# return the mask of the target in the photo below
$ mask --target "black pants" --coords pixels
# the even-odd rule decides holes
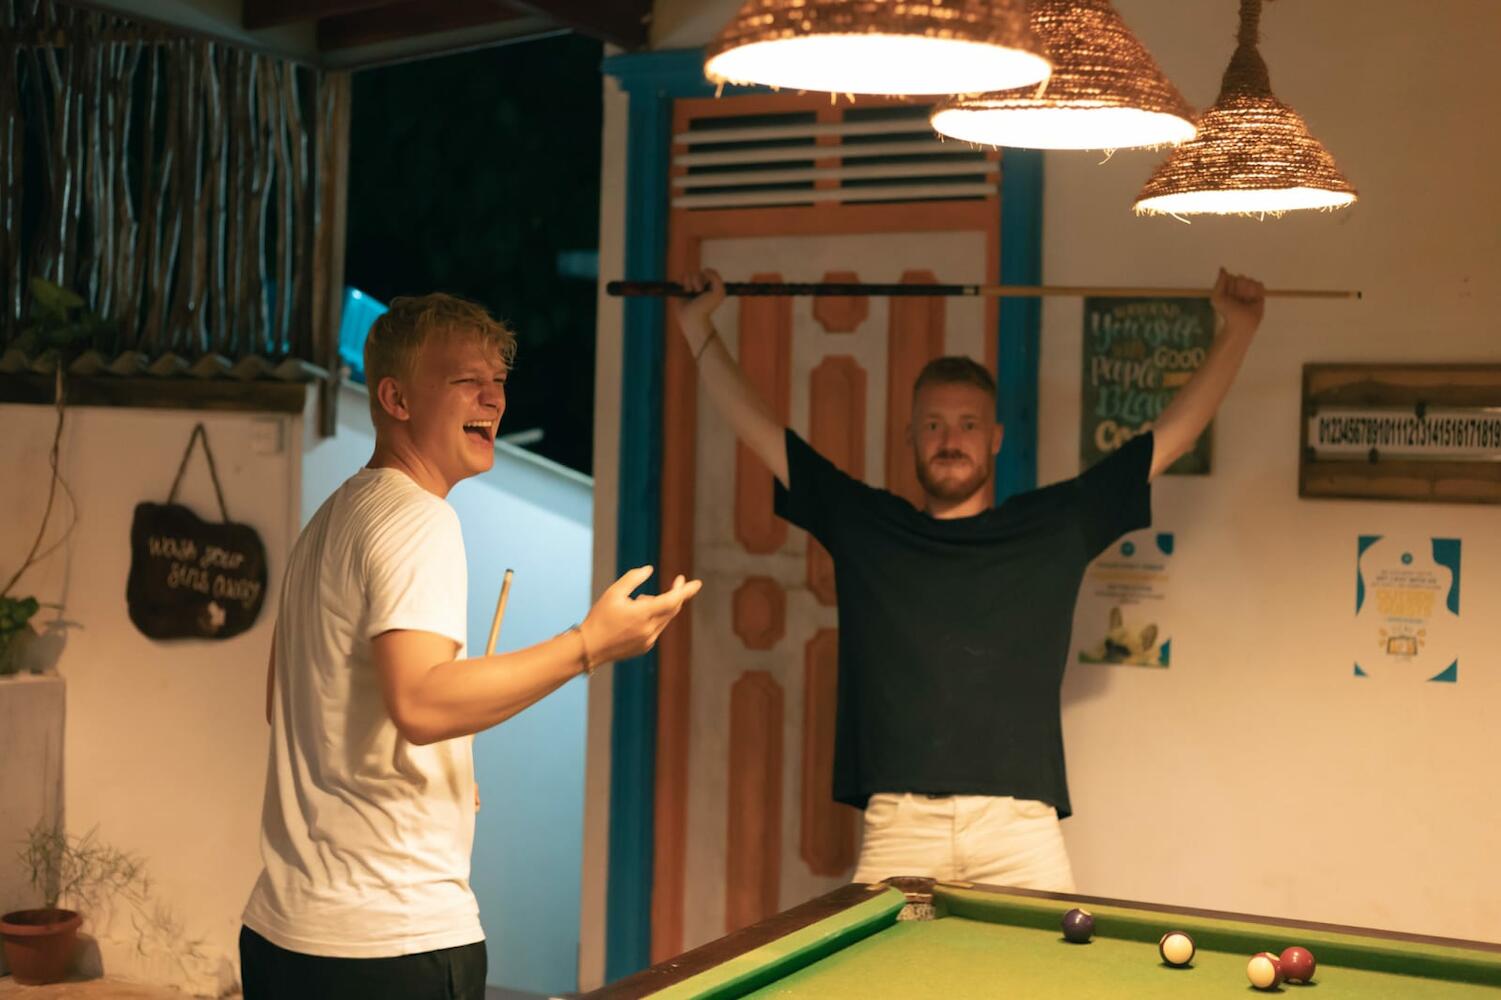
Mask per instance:
[[[239,940],[244,1000],[444,1000],[484,1000],[487,956],[484,942],[416,954],[381,958],[344,958],[313,956],[283,949],[246,927],[242,927]]]

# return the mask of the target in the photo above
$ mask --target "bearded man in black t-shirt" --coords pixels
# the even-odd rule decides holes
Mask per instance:
[[[1004,430],[996,423],[996,386],[988,370],[968,358],[948,357],[931,361],[915,381],[910,433],[924,507],[846,476],[776,419],[714,331],[709,316],[724,298],[723,283],[712,270],[690,276],[683,283],[699,295],[677,308],[678,322],[711,400],[775,476],[775,512],[822,542],[834,560],[840,630],[833,797],[865,811],[857,882],[911,874],[1066,892],[1075,888],[1058,821],[1070,814],[1061,726],[1060,693],[1078,588],[1087,564],[1123,534],[1150,524],[1150,481],[1193,445],[1226,394],[1261,321],[1264,291],[1258,281],[1220,271],[1210,299],[1223,324],[1203,363],[1151,429],[1076,478],[988,505],[985,490]]]

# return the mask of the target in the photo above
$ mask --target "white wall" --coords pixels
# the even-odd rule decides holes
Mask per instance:
[[[1065,715],[1076,816],[1065,824],[1082,892],[1495,939],[1501,918],[1501,819],[1486,728],[1498,703],[1499,514],[1494,508],[1299,500],[1295,494],[1299,374],[1304,361],[1493,361],[1501,355],[1501,201],[1494,180],[1501,138],[1491,124],[1498,87],[1491,72],[1501,7],[1485,0],[1415,6],[1394,0],[1269,3],[1262,17],[1264,53],[1277,94],[1303,114],[1362,193],[1353,210],[1262,221],[1137,219],[1129,206],[1159,154],[1048,154],[1043,275],[1046,282],[1163,285],[1209,281],[1220,262],[1282,286],[1364,289],[1361,303],[1276,303],[1217,426],[1214,475],[1198,481],[1167,480],[1155,492],[1156,523],[1179,533],[1174,665],[1166,674],[1116,668],[1071,669]],[[1354,610],[1355,535],[1400,531],[1464,539],[1462,612],[1469,628],[1459,684],[1406,687],[1356,681],[1344,635]],[[1192,104],[1212,103],[1236,30],[1235,5],[1118,0],[1117,7]],[[1081,302],[1048,299],[1043,332],[1040,481],[1057,480],[1077,472]],[[740,0],[658,0],[653,17],[654,48],[702,46],[738,8]],[[618,321],[601,310],[599,385],[618,385],[619,366],[603,352]],[[624,156],[605,156],[604,192],[624,178]],[[624,102],[606,104],[606,135],[623,126]],[[592,750],[607,721],[591,720],[591,773],[608,768]],[[614,493],[600,481],[598,508],[613,511]],[[609,275],[607,232],[602,226],[601,273]]]
[[[297,528],[297,468],[292,431],[297,418],[98,408],[69,409],[62,447],[62,470],[78,503],[79,519],[67,546],[22,578],[21,589],[64,605],[63,618],[73,622],[57,668],[67,683],[64,809],[69,830],[79,834],[96,828],[100,839],[143,858],[161,910],[137,933],[127,913],[93,929],[106,972],[213,995],[233,985],[240,911],[259,869],[257,839],[266,751],[263,699],[271,623],[268,613],[243,635],[223,642],[155,642],[138,633],[128,619],[124,593],[129,564],[129,529],[136,502],[165,500],[195,420],[205,422],[232,518],[257,528],[267,548],[271,588],[278,588],[285,555]],[[54,412],[49,406],[0,405],[0,510],[4,511],[0,566],[14,567],[27,549],[44,507]],[[200,453],[187,473],[178,499],[208,518],[218,518],[213,488]],[[251,435],[268,423],[280,428],[285,445],[279,454],[255,454]]]
[[[1424,6],[1330,0],[1266,6],[1262,46],[1276,94],[1303,114],[1362,195],[1352,210],[1263,221],[1137,219],[1128,206],[1159,156],[1122,152],[1102,167],[1091,154],[1047,156],[1043,277],[1049,282],[1171,285],[1209,281],[1220,262],[1281,287],[1362,288],[1360,303],[1271,302],[1260,336],[1215,427],[1214,472],[1208,479],[1166,478],[1155,489],[1155,527],[1177,532],[1172,667],[1167,671],[1071,666],[1065,720],[1075,817],[1065,824],[1082,892],[1465,936],[1501,938],[1501,801],[1497,801],[1491,721],[1501,697],[1501,631],[1491,610],[1501,602],[1501,514],[1493,507],[1301,500],[1296,496],[1300,370],[1304,362],[1495,361],[1501,358],[1501,202],[1494,184],[1501,139],[1486,125],[1499,88],[1490,73],[1501,8],[1483,0]],[[1401,533],[1463,539],[1461,667],[1458,684],[1399,684],[1352,676],[1356,535]],[[1124,0],[1117,6],[1193,104],[1212,102],[1236,26],[1233,4],[1169,4]],[[1064,478],[1078,470],[1081,303],[1048,299],[1043,330],[1040,481]]]
[[[479,735],[473,750],[484,805],[477,822],[471,879],[487,937],[490,983],[539,992],[563,992],[575,989],[578,973],[586,724],[588,687],[577,679],[500,726]],[[545,640],[583,618],[590,605],[592,483],[586,477],[522,450],[501,444],[492,471],[457,485],[448,498],[458,513],[464,533],[468,575],[468,656],[483,655],[504,569],[516,570],[497,650],[504,652]],[[363,388],[346,385],[341,398],[337,437],[307,441],[302,498],[304,522],[335,488],[369,460],[375,441]]]
[[[587,761],[580,934],[579,988],[592,989],[603,984],[610,796],[610,754],[613,665],[598,670],[590,682],[587,730]],[[619,466],[621,379],[623,348],[623,300],[606,295],[601,282],[597,312],[593,473],[595,488],[592,594],[599,594],[615,579]],[[605,76],[603,84],[603,117],[599,244],[600,277],[607,279],[624,274],[625,167],[627,152],[627,120],[629,100],[612,77]]]

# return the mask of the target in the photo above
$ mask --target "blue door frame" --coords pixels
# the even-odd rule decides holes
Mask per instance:
[[[617,668],[613,686],[606,920],[605,979],[611,982],[650,964],[657,670],[655,652]],[[678,50],[612,56],[603,61],[603,73],[615,77],[629,97],[624,279],[662,279],[667,247],[672,114],[675,99],[713,96],[716,89],[703,78],[701,50]],[[660,549],[661,469],[664,304],[659,298],[627,298],[624,303],[616,573],[657,561]],[[996,499],[1034,487],[1036,479],[1037,372],[1040,304],[1036,299],[1002,299],[999,310],[997,413],[1008,430],[996,468]],[[1042,156],[1036,152],[1007,151],[1002,168],[1000,277],[1003,283],[1037,284],[1041,273]],[[753,93],[751,89],[727,89],[727,93]]]

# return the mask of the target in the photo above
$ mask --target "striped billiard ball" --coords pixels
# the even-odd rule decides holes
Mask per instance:
[[[1284,979],[1279,957],[1268,952],[1262,952],[1253,956],[1248,962],[1247,975],[1252,986],[1262,990],[1276,990]]]

